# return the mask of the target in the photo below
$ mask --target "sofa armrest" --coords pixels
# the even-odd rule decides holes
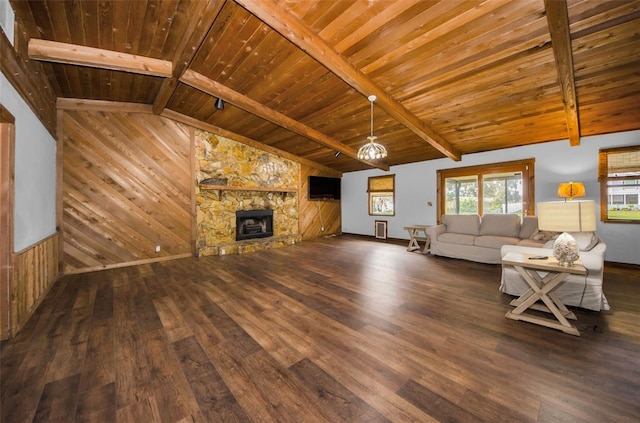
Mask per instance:
[[[604,256],[606,251],[607,246],[604,242],[600,241],[590,250],[585,252],[581,252],[581,254],[584,253],[597,254],[601,256]]]
[[[433,243],[434,238],[435,240],[441,234],[446,232],[446,225],[442,224],[438,225],[436,225],[426,228],[426,232],[430,238]]]
[[[606,244],[604,242],[600,242],[589,251],[580,251],[580,259],[585,267],[591,272],[602,273],[604,268],[604,260],[606,248]]]

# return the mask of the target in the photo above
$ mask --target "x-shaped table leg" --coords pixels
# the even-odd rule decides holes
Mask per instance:
[[[569,311],[553,291],[570,273],[562,272],[550,272],[542,278],[535,270],[524,268],[520,266],[514,266],[531,288],[517,299],[510,303],[517,308],[506,313],[505,317],[515,320],[522,320],[558,329],[564,332],[579,336],[579,333],[575,326],[568,322],[567,318],[576,320],[576,316],[573,312]],[[551,313],[556,317],[557,321],[536,316],[524,314],[525,311],[530,308]],[[537,300],[541,300],[545,306],[536,304]]]

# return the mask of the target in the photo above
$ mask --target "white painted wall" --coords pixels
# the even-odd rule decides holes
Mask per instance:
[[[0,0],[0,27],[3,31],[12,46],[14,45],[14,38],[15,14],[8,0]]]
[[[34,244],[55,233],[56,229],[56,142],[22,98],[5,77],[0,72],[0,101],[3,105],[15,118],[15,143],[14,242],[14,251],[18,252]]]
[[[388,220],[388,236],[392,238],[409,239],[408,233],[404,230],[404,226],[415,224],[435,224],[437,217],[436,170],[531,158],[535,158],[535,201],[557,201],[556,193],[559,182],[584,181],[588,199],[595,201],[598,209],[600,204],[599,185],[597,179],[598,149],[634,145],[640,145],[640,130],[620,133],[582,138],[580,146],[571,147],[567,140],[467,155],[459,163],[448,159],[441,159],[391,167],[390,171],[373,170],[345,173],[342,179],[342,232],[374,236],[374,220]],[[606,223],[598,221],[597,233],[607,244],[606,261],[640,264],[640,224]],[[395,173],[396,189],[396,215],[392,217],[368,216],[367,177]]]

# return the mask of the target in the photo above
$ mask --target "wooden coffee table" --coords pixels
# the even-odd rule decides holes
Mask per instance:
[[[515,309],[507,312],[505,317],[515,320],[521,320],[559,330],[572,335],[581,336],[575,325],[571,324],[567,319],[577,320],[575,314],[567,309],[553,290],[571,274],[586,275],[587,271],[580,261],[575,262],[573,266],[568,267],[560,266],[552,256],[543,260],[530,258],[536,255],[511,252],[502,257],[502,266],[513,266],[525,280],[531,288],[521,296],[510,303]],[[554,316],[556,320],[525,313],[529,308],[550,313]],[[547,273],[542,277],[539,272]],[[539,304],[539,299],[544,304]]]

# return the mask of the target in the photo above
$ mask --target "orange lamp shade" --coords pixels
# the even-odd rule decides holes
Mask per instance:
[[[579,182],[570,182],[568,183],[561,183],[558,188],[557,195],[560,198],[567,198],[570,200],[577,197],[586,197],[586,191],[583,183]]]

